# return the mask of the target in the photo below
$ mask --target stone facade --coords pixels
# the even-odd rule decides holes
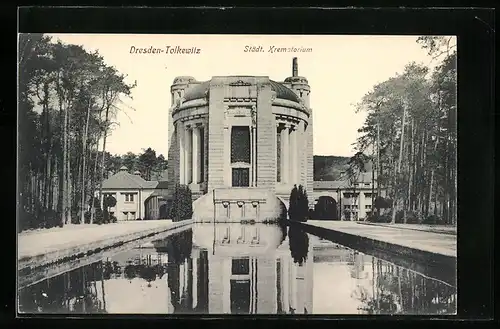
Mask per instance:
[[[238,221],[249,219],[260,221],[276,219],[282,214],[282,206],[286,206],[293,184],[302,185],[311,193],[313,189],[313,141],[312,116],[309,101],[310,88],[306,78],[298,76],[298,64],[295,58],[292,67],[292,76],[281,82],[274,81],[265,76],[216,76],[208,81],[200,82],[189,76],[177,77],[171,87],[172,105],[169,111],[171,118],[169,125],[169,175],[172,187],[176,183],[188,185],[194,194],[194,220]]]
[[[236,223],[218,224],[215,233],[212,223],[194,223],[193,228],[193,253],[207,254],[208,266],[208,271],[202,273],[195,267],[191,274],[198,273],[195,281],[208,282],[208,289],[204,298],[198,293],[191,293],[195,298],[208,299],[208,307],[203,311],[207,313],[228,314],[235,313],[258,314],[283,314],[292,313],[297,314],[312,313],[313,305],[312,287],[314,250],[313,243],[309,243],[306,260],[301,264],[296,263],[291,256],[288,237],[285,237],[277,226],[260,224],[248,225]],[[238,283],[243,286],[238,289]]]

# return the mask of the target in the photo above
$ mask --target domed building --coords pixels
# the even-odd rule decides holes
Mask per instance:
[[[292,75],[281,82],[275,81],[266,76],[214,76],[208,81],[201,82],[190,76],[176,77],[171,87],[172,105],[169,111],[169,175],[171,182],[188,185],[193,193],[194,220],[211,221],[214,217],[220,221],[239,221],[246,219],[261,221],[276,218],[283,214],[293,185],[303,185],[308,192],[313,190],[313,135],[312,112],[309,103],[310,87],[306,78],[298,76],[298,58],[293,58]]]

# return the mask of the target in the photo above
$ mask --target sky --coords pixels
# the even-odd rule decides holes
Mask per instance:
[[[122,110],[118,112],[114,129],[107,141],[107,149],[111,154],[139,153],[149,147],[166,157],[168,152],[168,112],[171,102],[170,86],[176,76],[192,76],[199,81],[209,80],[213,76],[238,75],[269,76],[272,80],[281,81],[292,75],[292,57],[298,57],[298,74],[308,79],[311,88],[310,103],[313,112],[314,136],[314,155],[352,156],[355,152],[352,145],[358,136],[357,129],[362,127],[366,113],[355,113],[354,105],[377,84],[403,71],[405,65],[413,61],[427,65],[432,60],[416,41],[417,36],[277,35],[198,35],[50,34],[54,40],[83,46],[87,51],[99,51],[106,63],[127,76],[126,83],[138,82],[132,93],[132,98],[124,97],[122,103],[117,104]],[[143,54],[131,53],[131,48],[147,48],[151,47],[164,49],[168,46],[187,48],[196,47],[200,49],[200,54]],[[268,53],[269,46],[283,47],[312,48],[312,52],[280,53]],[[263,46],[263,52],[244,52],[245,46]]]

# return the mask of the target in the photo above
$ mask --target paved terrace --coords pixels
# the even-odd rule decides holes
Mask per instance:
[[[176,232],[180,228],[191,224],[192,220],[173,222],[169,220],[152,220],[150,221],[135,221],[115,223],[100,225],[91,224],[75,225],[68,225],[62,228],[55,228],[44,230],[29,231],[18,234],[18,269],[29,267],[33,268],[49,264],[67,258],[98,252],[103,249],[109,248],[157,234],[169,231]]]
[[[381,242],[432,253],[456,258],[457,239],[455,234],[430,232],[425,230],[425,227],[412,227],[403,224],[383,225],[367,225],[364,223],[360,223],[348,221],[333,221],[329,222],[321,221],[308,221],[307,225],[313,226],[333,231],[365,238]]]

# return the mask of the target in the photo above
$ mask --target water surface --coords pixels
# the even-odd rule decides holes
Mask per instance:
[[[147,242],[140,247],[131,249],[37,282],[19,291],[19,311],[23,313],[48,313],[173,314],[188,313],[213,314],[456,314],[456,288],[450,284],[395,264],[390,258],[381,259],[308,234],[299,229],[260,224],[194,224],[192,228],[164,239]]]

